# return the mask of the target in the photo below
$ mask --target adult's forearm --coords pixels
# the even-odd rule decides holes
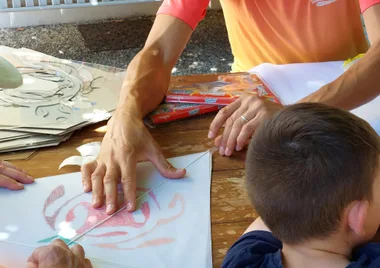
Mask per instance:
[[[168,63],[164,64],[162,53],[159,48],[151,47],[145,48],[137,54],[128,67],[125,80],[121,92],[118,105],[118,110],[131,111],[136,115],[142,118],[160,104],[165,94],[169,84],[172,66]]]
[[[380,41],[371,47],[363,58],[356,63],[338,78],[332,82],[324,86],[320,89],[312,94],[300,100],[299,102],[320,102],[343,109],[351,110],[370,101],[379,95],[380,91]]]
[[[126,113],[143,118],[144,116],[157,107],[162,100],[167,90],[170,81],[171,71],[181,54],[193,31],[191,27],[183,21],[175,17],[167,15],[157,15],[150,33],[144,47],[131,62],[128,67],[125,80],[121,92],[117,112],[121,112]]]

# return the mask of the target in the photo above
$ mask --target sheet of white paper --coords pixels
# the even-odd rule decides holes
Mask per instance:
[[[57,141],[53,141],[55,142],[50,142],[44,143],[28,146],[21,145],[21,144],[15,147],[7,148],[9,149],[0,150],[0,154],[2,153],[6,153],[22,151],[28,150],[37,149],[48,147],[57,146],[61,143]]]
[[[24,146],[35,145],[49,142],[58,141],[60,142],[68,138],[66,137],[68,136],[59,136],[39,135],[35,135],[31,137],[22,138],[8,141],[0,142],[0,150],[1,150],[17,146],[19,145]]]
[[[0,152],[13,152],[19,150],[23,150],[37,148],[46,147],[54,145],[57,145],[71,137],[71,133],[61,136],[53,136],[35,135],[28,137],[17,139],[5,141],[0,141]]]
[[[259,65],[249,71],[254,72],[261,74],[260,75],[279,98],[285,105],[292,104],[322,87],[322,86],[331,82],[343,74],[343,61],[336,61],[334,62],[308,63],[277,65],[269,64],[267,63]],[[374,129],[380,134],[380,97],[377,97],[376,99],[358,108],[351,111],[351,112],[369,122]],[[358,88],[358,94],[360,94],[360,88]]]
[[[35,136],[24,138],[0,142],[0,148],[1,152],[3,150],[14,148],[14,147],[25,146],[35,145],[47,142],[61,140],[54,137],[48,136],[43,136],[35,135]]]
[[[0,126],[0,129],[3,130],[16,131],[33,134],[52,135],[61,135],[65,134],[66,131],[72,131],[76,129],[80,129],[85,124],[90,124],[87,122],[80,123],[78,124],[73,124],[69,123],[65,122],[67,123],[57,124],[51,124],[47,125],[45,124],[29,126],[20,127],[10,126]]]
[[[37,128],[13,128],[12,126],[11,131],[16,132],[20,134],[29,134],[29,135],[33,134],[52,135],[63,135],[68,130],[55,129]],[[1,131],[3,131],[2,129]]]
[[[37,151],[38,150],[33,149],[31,150],[26,150],[22,152],[15,152],[1,153],[0,155],[0,159],[4,160],[5,161],[25,160],[29,160],[30,159],[34,156]]]
[[[250,70],[250,72],[258,72],[265,81],[285,105],[293,103],[317,90],[324,85],[334,80],[343,73],[343,61],[338,61],[336,62],[311,63],[276,65],[267,63],[261,64]]]
[[[200,158],[187,168],[186,178],[178,180],[169,180],[161,176],[151,163],[139,163],[137,169],[138,197],[152,189],[154,190],[139,200],[139,210],[134,213],[121,212],[77,241],[85,248],[87,256],[110,262],[115,262],[134,267],[212,267],[211,248],[210,215],[211,153],[207,152],[169,159],[171,163],[177,167],[185,167],[198,158]],[[7,216],[0,219],[0,241],[14,243],[35,247],[44,245],[59,236],[71,239],[84,232],[106,217],[104,208],[96,210],[91,208],[91,193],[82,193],[81,177],[79,173],[73,173],[38,180],[33,184],[27,186],[23,191],[15,192],[0,189],[0,204],[5,202],[10,205],[0,207],[0,213]],[[26,257],[20,254],[19,259]]]
[[[24,138],[30,136],[30,134],[26,133],[17,132],[13,131],[10,131],[0,130],[0,142],[3,141],[7,141],[16,139],[20,138]]]
[[[42,125],[40,128],[36,126],[30,127],[23,127],[17,128],[19,127],[13,127],[7,128],[5,129],[9,129],[12,131],[26,133],[34,134],[53,135],[64,135],[74,131],[90,125],[95,123],[98,121],[86,121],[84,122],[76,125],[66,129],[63,130],[61,129],[42,128],[45,127],[50,127],[53,125],[46,126]],[[109,111],[107,115],[107,118],[103,118],[103,119],[107,119],[112,116],[112,115],[114,111]],[[101,121],[103,120],[98,120]]]

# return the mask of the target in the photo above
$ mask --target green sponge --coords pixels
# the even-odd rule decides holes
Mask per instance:
[[[0,88],[16,88],[22,85],[23,81],[21,73],[9,62],[2,57],[0,55]]]

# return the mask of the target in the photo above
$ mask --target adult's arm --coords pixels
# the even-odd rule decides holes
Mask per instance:
[[[155,108],[162,100],[168,88],[172,68],[173,68],[189,39],[198,22],[204,18],[209,0],[165,0],[161,5],[154,23],[144,47],[141,52],[137,54],[128,67],[126,76],[119,102],[119,110],[128,111],[138,115],[142,118]]]
[[[137,116],[141,119],[156,107],[162,100],[168,88],[172,69],[177,61],[190,37],[192,30],[190,26],[180,19],[168,15],[158,14],[144,47],[134,58],[128,66],[118,105],[118,111],[129,112],[135,116]]]
[[[107,126],[107,132],[103,140],[100,152],[97,160],[82,166],[82,178],[84,191],[93,191],[93,206],[97,208],[102,206],[104,202],[103,197],[105,193],[108,214],[114,213],[118,208],[118,200],[117,187],[119,180],[121,180],[127,211],[133,211],[136,207],[136,171],[137,161],[149,159],[156,167],[162,175],[168,178],[180,178],[184,176],[186,171],[182,169],[176,169],[167,161],[158,145],[153,139],[143,123],[143,118],[161,102],[168,88],[172,69],[186,45],[197,22],[203,17],[208,1],[201,0],[197,1],[171,0],[173,1],[164,1],[159,11],[144,47],[129,64],[116,111]],[[189,17],[188,12],[194,15]]]
[[[320,102],[340,108],[350,110],[360,106],[368,102],[377,97],[380,93],[380,13],[380,0],[362,0],[361,5],[363,13],[363,17],[371,47],[362,59],[357,62],[336,80],[326,85],[312,94],[299,101],[301,102]]]

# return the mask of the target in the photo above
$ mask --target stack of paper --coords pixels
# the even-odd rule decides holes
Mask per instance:
[[[0,55],[9,61],[23,74],[23,85],[15,89],[5,88],[0,88],[0,143],[0,153],[5,152],[56,145],[69,138],[74,131],[90,124],[109,119],[116,107],[117,100],[124,76],[124,70],[111,67],[81,62],[76,62],[55,58],[41,53],[26,49],[13,49],[8,47],[0,46]]]

